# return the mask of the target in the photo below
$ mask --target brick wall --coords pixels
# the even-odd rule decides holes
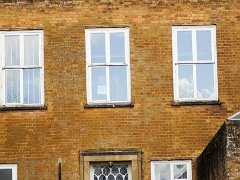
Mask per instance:
[[[239,3],[235,1],[218,1],[214,0],[204,1],[150,1],[146,0],[138,1],[80,1],[59,1],[28,3],[0,3],[0,29],[44,29],[45,101],[48,110],[0,111],[0,163],[17,163],[19,179],[29,180],[36,179],[56,179],[58,171],[58,160],[62,161],[62,179],[79,179],[79,151],[104,149],[108,150],[137,149],[142,151],[142,172],[143,180],[150,180],[150,160],[187,159],[193,159],[193,175],[195,180],[195,160],[217,131],[224,119],[240,109],[239,83],[240,55],[240,24]],[[84,34],[85,28],[91,26],[119,26],[128,26],[130,30],[131,66],[131,84],[133,107],[129,108],[101,108],[85,109],[86,97],[86,82]],[[218,105],[173,106],[172,38],[171,29],[173,25],[208,25],[216,23],[217,36],[219,100],[224,104]]]
[[[229,180],[231,180],[240,179],[240,122],[238,121],[229,121],[227,124],[227,129],[228,133],[227,140],[228,140],[227,147],[227,167]]]
[[[197,161],[197,166],[198,172],[197,170],[198,178],[200,180],[217,180],[215,179],[222,180],[226,180],[227,178],[227,167],[226,163],[227,159],[227,143],[228,145],[227,139],[227,135],[228,133],[226,129],[226,124],[224,123],[219,130],[215,135],[211,141],[204,150],[203,152],[199,157]]]
[[[222,180],[231,179],[235,180],[240,178],[240,164],[239,166],[240,158],[239,152],[240,142],[239,138],[240,134],[240,121],[226,121],[208,145],[203,152],[199,157],[197,161],[198,177],[199,180],[216,180],[214,179]]]

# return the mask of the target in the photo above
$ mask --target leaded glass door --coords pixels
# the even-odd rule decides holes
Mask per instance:
[[[90,180],[132,180],[131,170],[131,166],[130,163],[126,162],[107,162],[103,163],[95,163],[91,164],[90,171]]]

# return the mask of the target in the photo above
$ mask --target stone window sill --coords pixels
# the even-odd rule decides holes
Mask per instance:
[[[47,110],[47,106],[43,106],[45,105],[41,106],[0,106],[0,111],[11,111],[26,110]]]
[[[121,108],[134,107],[134,103],[130,102],[132,103],[117,103],[101,104],[84,104],[84,108],[86,109],[95,108]]]
[[[171,105],[174,106],[191,106],[206,105],[222,105],[223,103],[224,102],[216,101],[186,101],[182,102],[176,101],[174,103],[173,101]]]

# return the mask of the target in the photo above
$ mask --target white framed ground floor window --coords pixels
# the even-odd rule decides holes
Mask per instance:
[[[15,164],[0,164],[0,180],[17,180],[17,165]]]
[[[182,160],[180,161],[152,161],[151,164],[151,180],[179,180],[177,179],[186,180],[192,180],[191,160]]]

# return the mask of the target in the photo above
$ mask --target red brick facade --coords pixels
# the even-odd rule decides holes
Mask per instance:
[[[62,180],[80,179],[79,152],[89,150],[117,150],[136,149],[142,151],[142,180],[150,180],[150,164],[151,160],[188,159],[193,159],[193,179],[196,179],[195,166],[196,159],[201,153],[226,118],[240,109],[240,32],[240,3],[236,0],[175,1],[153,0],[130,1],[124,0],[92,0],[86,1],[81,0],[77,1],[57,1],[29,3],[0,3],[0,30],[23,29],[44,29],[44,69],[45,103],[46,109],[38,110],[11,110],[1,109],[0,114],[0,163],[16,163],[18,167],[18,179],[31,180],[47,180],[58,179],[58,162],[62,161]],[[134,107],[116,108],[85,108],[86,98],[86,70],[85,47],[85,30],[89,27],[129,27],[130,39],[131,89]],[[172,25],[212,25],[216,25],[217,47],[218,85],[219,100],[222,104],[213,105],[173,106],[172,30]]]

